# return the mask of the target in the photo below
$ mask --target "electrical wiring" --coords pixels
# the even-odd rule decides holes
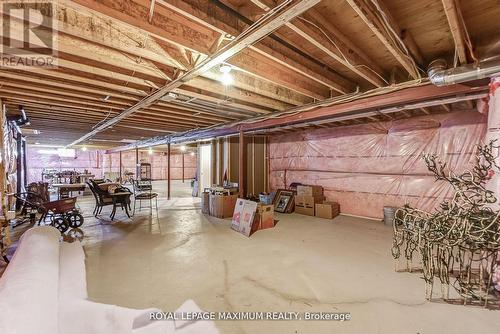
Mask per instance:
[[[246,124],[251,124],[260,122],[269,119],[277,119],[289,116],[297,115],[309,110],[348,102],[363,98],[380,95],[408,88],[426,84],[429,80],[420,79],[415,80],[396,85],[376,88],[372,90],[361,93],[357,91],[353,93],[340,96],[325,100],[318,103],[313,103],[285,111],[269,115],[258,116],[250,119],[209,126],[204,128],[205,133],[215,130],[230,127],[237,127]],[[177,134],[175,137],[180,141],[184,138],[189,138],[195,133],[200,134],[195,130],[188,130],[181,134]],[[167,143],[173,136],[171,135],[165,138]],[[155,141],[155,138],[150,139]],[[147,140],[144,145],[147,145]]]
[[[395,45],[399,44],[399,48],[403,53],[410,61],[411,62],[418,77],[422,77],[420,75],[419,69],[409,51],[399,35],[393,28],[389,22],[389,20],[386,14],[382,9],[380,5],[377,0],[371,0],[371,1],[376,8],[379,14],[383,21],[383,25],[385,29],[389,30],[392,34],[392,35],[398,43]]]
[[[389,82],[376,71],[374,70],[370,67],[366,65],[362,64],[353,64],[346,58],[344,54],[332,38],[320,27],[313,22],[304,18],[300,16],[297,18],[304,21],[308,23],[313,26],[321,32],[330,42],[337,50],[343,59],[349,66],[356,67],[364,67],[371,71],[383,81],[387,84],[389,85]]]

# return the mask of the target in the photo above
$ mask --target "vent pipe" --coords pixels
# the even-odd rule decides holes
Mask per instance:
[[[443,59],[437,59],[430,63],[428,69],[428,77],[433,84],[437,86],[443,86],[480,79],[492,76],[495,74],[500,74],[500,59],[496,59],[487,61],[480,62],[477,66],[470,64],[464,66],[448,69],[446,61]]]

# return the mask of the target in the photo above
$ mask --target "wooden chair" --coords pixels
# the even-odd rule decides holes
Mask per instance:
[[[152,202],[155,198],[155,205],[157,216],[158,218],[158,204],[157,200],[158,196],[158,193],[152,192],[152,187],[151,180],[133,180],[134,196],[134,205],[133,214],[135,214],[136,202],[139,201],[139,210],[141,210],[142,205],[142,201],[146,200],[150,202],[150,209],[152,214]]]

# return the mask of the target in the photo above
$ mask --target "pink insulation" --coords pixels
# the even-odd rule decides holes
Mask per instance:
[[[449,167],[458,171],[466,170],[472,161],[474,148],[484,137],[486,130],[486,115],[473,112],[461,112],[419,117],[389,122],[374,123],[327,129],[313,130],[271,137],[269,146],[270,166],[270,186],[274,190],[292,182],[323,186],[327,200],[339,202],[343,213],[376,218],[383,217],[383,206],[401,206],[408,202],[424,210],[433,210],[443,199],[451,194],[450,188],[442,182],[435,182],[434,178],[428,171],[420,155],[426,153],[435,153],[448,162]]]
[[[151,155],[144,151],[139,151],[139,162],[150,163],[152,167],[152,177],[154,180],[167,179],[167,156],[165,152],[154,152]],[[119,153],[114,153],[110,154],[104,154],[103,159],[103,172],[119,172]],[[171,180],[178,180],[182,179],[182,154],[176,153],[171,155]],[[188,153],[184,155],[184,169],[185,179],[190,179],[195,177],[197,164],[196,155],[192,156]],[[122,152],[122,165],[123,171],[130,171],[135,173],[136,163],[135,151]]]
[[[106,172],[119,172],[120,160],[119,153],[106,154],[102,151],[90,150],[84,152],[80,150],[76,150],[76,158],[67,158],[52,154],[50,155],[39,153],[40,148],[36,146],[30,146],[27,153],[28,177],[28,182],[32,182],[41,180],[42,171],[47,168],[61,170],[76,170],[82,172],[86,169],[97,178],[102,178]],[[155,152],[150,155],[146,152],[139,152],[139,162],[152,163],[152,178],[156,180],[167,179],[167,155],[163,152]],[[193,179],[196,173],[197,159],[196,155],[184,154],[184,169],[185,179]],[[171,179],[176,180],[182,179],[182,155],[178,153],[171,155]],[[122,152],[122,172],[130,171],[135,173],[136,167],[136,158],[135,151]]]
[[[42,171],[45,169],[68,170],[76,170],[82,172],[86,169],[97,178],[102,178],[101,158],[102,154],[100,151],[91,151],[91,150],[84,152],[80,150],[76,150],[76,158],[60,157],[56,154],[43,154],[39,152],[44,149],[36,146],[28,146],[27,151],[27,178],[29,183],[42,180]]]
[[[498,145],[500,145],[500,77],[492,78],[490,85],[490,89],[489,100],[487,104],[488,108],[488,127],[485,141],[496,140]],[[500,201],[500,176],[497,172],[491,179],[486,186],[489,190],[493,191]],[[496,202],[498,203],[492,208],[498,210],[500,206],[500,203]],[[499,166],[500,164],[500,159],[498,156],[496,161]]]

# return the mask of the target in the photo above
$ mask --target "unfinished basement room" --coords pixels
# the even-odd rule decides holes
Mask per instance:
[[[235,334],[260,333],[297,334],[389,334],[500,334],[500,0],[1,0],[0,5],[0,334]]]

